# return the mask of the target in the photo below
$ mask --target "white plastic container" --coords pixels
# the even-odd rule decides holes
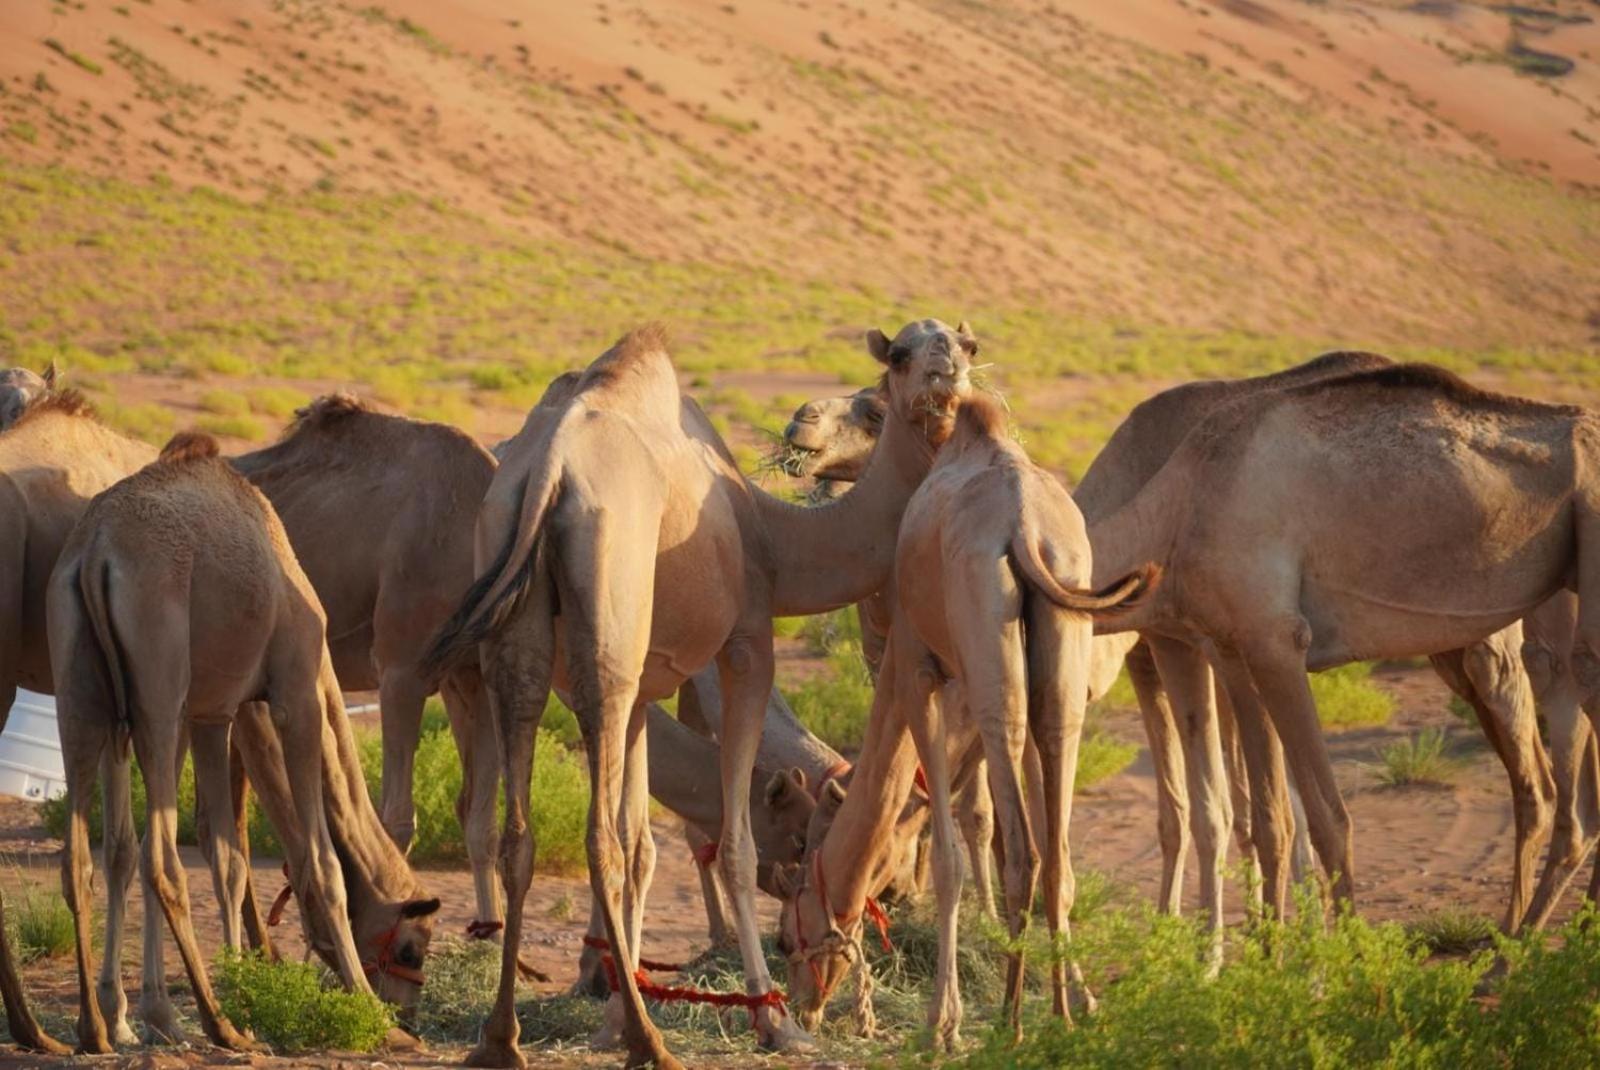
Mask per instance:
[[[64,769],[53,697],[19,689],[4,730],[0,735],[0,793],[37,802],[58,797],[66,793]]]

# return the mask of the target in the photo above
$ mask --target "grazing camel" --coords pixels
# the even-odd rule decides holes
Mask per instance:
[[[1129,606],[1155,583],[1156,570],[1144,566],[1095,593],[1084,589],[1092,557],[1082,518],[1068,493],[1011,439],[999,404],[976,395],[962,403],[954,434],[905,512],[898,541],[889,657],[896,662],[894,702],[903,709],[931,789],[940,953],[930,1020],[935,1042],[949,1050],[956,1042],[961,1014],[954,953],[961,875],[951,808],[941,681],[955,681],[984,747],[1004,851],[1005,919],[1012,939],[1019,938],[1032,906],[1038,869],[1037,842],[1044,856],[1044,909],[1059,955],[1051,965],[1054,1013],[1069,1018],[1067,980],[1083,989],[1079,967],[1064,958],[1074,889],[1068,835],[1078,744],[1084,718],[1094,618]],[[1044,769],[1045,827],[1030,830],[1021,781],[1025,738],[1033,737]],[[1020,1038],[1023,959],[1017,950],[1011,954],[1006,989],[1011,1029]],[[787,917],[796,924],[784,949],[801,958],[807,949],[799,916],[805,897]]]
[[[55,389],[57,378],[57,367],[53,360],[42,375],[23,368],[0,369],[0,431],[5,431],[18,421],[29,406]]]
[[[749,788],[762,717],[773,681],[772,617],[839,608],[880,589],[888,578],[900,514],[950,429],[957,401],[968,389],[970,331],[927,319],[905,327],[893,342],[874,330],[868,348],[884,366],[890,410],[873,461],[857,490],[819,509],[791,506],[751,487],[699,407],[681,396],[660,327],[634,331],[589,367],[564,406],[535,408],[510,448],[480,513],[477,544],[480,581],[430,652],[435,667],[469,656],[479,644],[505,756],[507,818],[502,849],[508,900],[507,948],[520,932],[520,907],[530,882],[533,845],[524,818],[534,734],[552,678],[572,693],[593,775],[589,846],[591,881],[618,964],[621,1031],[630,1064],[676,1065],[646,1015],[631,968],[637,964],[643,902],[622,903],[624,858],[635,867],[634,887],[646,888],[653,857],[646,818],[646,747],[641,702],[670,694],[688,675],[716,659],[725,707],[721,756],[723,819],[718,861],[729,890],[758,1037],[764,1046],[794,1050],[810,1043],[773,995],[753,912],[755,855],[750,833]],[[511,964],[503,959],[498,999],[470,1061],[475,1065],[520,1066]]]
[[[47,620],[70,809],[64,854],[63,888],[75,922],[80,1005],[79,1046],[88,1053],[111,1051],[106,1025],[89,982],[90,855],[86,839],[93,778],[101,761],[125,766],[130,741],[145,777],[149,810],[143,862],[148,895],[157,899],[179,946],[207,1038],[225,1048],[251,1044],[220,1012],[189,919],[187,882],[176,844],[177,762],[182,728],[187,724],[196,756],[197,800],[211,832],[214,876],[225,905],[224,937],[232,947],[240,944],[239,914],[248,877],[237,840],[229,781],[229,730],[243,703],[267,702],[299,836],[288,841],[290,875],[302,902],[325,914],[331,959],[346,986],[368,992],[367,965],[389,986],[398,955],[420,962],[438,900],[404,904],[368,960],[358,951],[349,925],[345,884],[325,817],[323,743],[327,704],[340,701],[324,638],[324,615],[268,502],[218,457],[214,439],[181,434],[148,466],[96,497],[68,537],[49,583]],[[125,793],[106,790],[107,824],[119,824],[113,809],[127,804]]]
[[[1304,671],[1365,659],[1444,654],[1478,642],[1518,620],[1566,584],[1579,591],[1580,605],[1572,664],[1581,697],[1588,698],[1600,681],[1594,597],[1600,597],[1600,560],[1585,551],[1600,535],[1600,485],[1595,482],[1597,420],[1583,410],[1494,395],[1426,365],[1396,365],[1240,399],[1215,410],[1191,431],[1161,470],[1120,509],[1090,524],[1097,575],[1113,575],[1130,561],[1155,560],[1175,579],[1118,624],[1211,646],[1242,725],[1272,719],[1301,790],[1312,839],[1342,901],[1352,898],[1353,860],[1349,819],[1337,788]]]
[[[156,454],[149,446],[125,438],[96,421],[78,393],[67,391],[35,399],[24,416],[0,437],[0,730],[4,726],[19,686],[43,693],[55,693],[45,626],[45,592],[64,541],[93,496],[148,463]],[[4,933],[0,924],[0,984],[11,1038],[23,1047],[58,1053],[65,1050],[39,1027],[29,1010]],[[121,910],[121,903],[112,903],[111,914]]]
[[[1287,899],[1289,824],[1285,815],[1283,755],[1275,733],[1247,722],[1242,740],[1225,688],[1215,687],[1203,653],[1169,637],[1150,635],[1128,652],[1128,663],[1157,772],[1158,833],[1164,859],[1159,903],[1166,912],[1177,913],[1190,826],[1200,851],[1201,902],[1219,928],[1225,831],[1232,814],[1240,841],[1262,867],[1269,900],[1281,910]],[[1090,523],[1124,505],[1157,473],[1189,431],[1216,407],[1257,394],[1392,365],[1387,359],[1371,353],[1333,352],[1281,372],[1248,379],[1191,382],[1159,393],[1137,406],[1109,440],[1073,494]],[[1509,777],[1516,819],[1513,885],[1504,926],[1514,929],[1531,892],[1535,855],[1549,823],[1550,774],[1524,699],[1526,687],[1518,658],[1498,656],[1496,646],[1515,648],[1515,636],[1493,637],[1485,646],[1438,656],[1434,661],[1443,679],[1473,706]],[[839,434],[828,420],[853,411],[844,398],[816,411],[823,415],[807,444],[813,447],[832,438],[848,446],[864,431]],[[1097,636],[1094,658],[1107,687],[1132,635]],[[833,450],[829,462],[834,478],[848,481],[861,456]],[[1557,781],[1556,799],[1569,798],[1576,787]],[[1232,807],[1221,786],[1225,766]]]

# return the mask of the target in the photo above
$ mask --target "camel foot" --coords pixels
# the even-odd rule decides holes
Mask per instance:
[[[115,1050],[109,1041],[103,1022],[96,1022],[87,1024],[80,1022],[77,1052],[86,1055],[106,1055],[113,1054]]]
[[[186,1039],[184,1031],[179,1024],[176,1012],[170,1001],[164,999],[158,1002],[152,1002],[148,1005],[141,1002],[140,1011],[143,1043],[149,1046],[176,1045],[183,1043]]]
[[[589,1039],[590,1048],[601,1051],[614,1050],[623,1047],[623,1036],[625,1021],[620,998],[614,996],[608,1000],[601,1027]]]
[[[580,972],[577,980],[569,990],[569,996],[602,1000],[608,999],[611,994],[609,980],[598,958],[594,957],[580,962]]]
[[[550,975],[538,969],[521,956],[519,955],[516,961],[517,971],[520,978],[526,981],[531,981],[539,983],[549,983],[552,979]]]
[[[479,1043],[463,1060],[463,1065],[467,1067],[488,1068],[495,1070],[525,1070],[528,1061],[515,1043],[502,1040],[492,1040],[486,1036]]]
[[[627,1070],[684,1070],[683,1064],[668,1052],[658,1042],[653,1048],[647,1047],[630,1053],[624,1065]]]
[[[59,1056],[71,1055],[72,1050],[69,1046],[55,1039],[47,1033],[30,1017],[24,1021],[8,1023],[11,1036],[14,1043],[24,1050]]]
[[[776,1012],[771,1008],[763,1008],[757,1015],[756,1030],[760,1047],[764,1050],[791,1055],[803,1055],[815,1052],[816,1044],[812,1037],[792,1016],[780,1011]]]
[[[219,1017],[207,1034],[208,1040],[217,1047],[236,1052],[252,1053],[266,1051],[265,1047],[256,1041],[248,1032],[239,1030],[225,1017]]]
[[[423,1040],[399,1026],[388,1030],[382,1045],[384,1050],[398,1052],[411,1052],[423,1050],[424,1046]]]

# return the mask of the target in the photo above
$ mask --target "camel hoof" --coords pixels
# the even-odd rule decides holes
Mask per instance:
[[[625,1063],[626,1070],[674,1070],[684,1070],[683,1064],[663,1048],[656,1050],[647,1050],[631,1054]]]
[[[390,1028],[381,1046],[386,1050],[400,1052],[412,1052],[422,1050],[425,1045],[420,1038],[400,1027]]]
[[[462,1065],[467,1067],[488,1068],[495,1070],[525,1070],[528,1061],[516,1045],[484,1039],[465,1058]]]
[[[69,1056],[73,1050],[67,1045],[58,1041],[35,1025],[31,1029],[22,1031],[13,1031],[14,1042],[24,1050],[57,1056]]]
[[[77,1053],[87,1055],[113,1055],[115,1051],[103,1031],[97,1035],[83,1036],[81,1032],[76,1049]]]
[[[139,1038],[128,1023],[124,1017],[111,1024],[110,1031],[113,1044],[117,1047],[133,1046],[141,1042]]]
[[[816,1052],[816,1043],[808,1032],[793,1018],[786,1014],[774,1015],[767,1011],[759,1016],[757,1027],[759,1045],[765,1050],[790,1055],[804,1055]]]

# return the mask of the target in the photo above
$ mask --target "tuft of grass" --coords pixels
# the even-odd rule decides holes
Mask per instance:
[[[1320,721],[1324,727],[1345,728],[1386,724],[1396,708],[1393,696],[1370,682],[1371,666],[1365,663],[1353,663],[1313,674],[1309,678]]]
[[[1498,928],[1489,917],[1460,908],[1444,908],[1432,911],[1420,918],[1407,924],[1407,931],[1435,954],[1458,955],[1472,953],[1492,945]]]
[[[464,940],[448,937],[433,941],[428,958],[427,984],[423,986],[412,1024],[419,1036],[432,1041],[461,1041],[473,1039],[494,999],[498,985],[500,968],[500,946],[490,941]]]
[[[8,938],[19,962],[25,965],[41,959],[65,956],[72,953],[75,945],[75,935],[71,913],[62,895],[30,884],[19,893],[11,896],[7,904],[6,925]]]
[[[1373,769],[1379,782],[1388,788],[1415,785],[1445,785],[1451,782],[1459,769],[1459,761],[1447,753],[1445,734],[1442,729],[1430,728],[1406,739],[1391,743],[1378,750],[1379,762]]]
[[[95,61],[80,53],[70,50],[61,42],[54,38],[47,38],[44,42],[47,47],[65,58],[80,68],[94,75],[98,76],[103,74],[103,67]]]
[[[305,962],[272,962],[255,953],[241,954],[225,950],[218,963],[215,982],[222,1009],[235,1025],[249,1030],[279,1052],[292,1053],[326,1049],[359,1052],[376,1050],[396,1023],[390,1008],[369,992],[355,993],[329,986],[327,973],[320,966]]]

